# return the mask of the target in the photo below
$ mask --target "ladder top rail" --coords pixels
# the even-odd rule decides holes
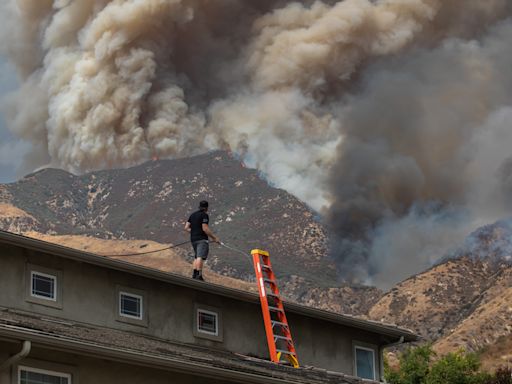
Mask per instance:
[[[266,251],[258,249],[254,249],[251,251],[251,255],[258,254],[260,255],[269,256],[269,253]]]

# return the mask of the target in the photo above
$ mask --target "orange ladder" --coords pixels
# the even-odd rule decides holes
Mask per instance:
[[[295,368],[299,367],[299,363],[284,309],[277,285],[275,276],[272,270],[269,253],[255,248],[251,253],[253,260],[257,283],[258,283],[260,299],[267,339],[271,361],[279,364],[284,356]]]

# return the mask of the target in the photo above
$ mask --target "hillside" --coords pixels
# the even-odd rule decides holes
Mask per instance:
[[[0,203],[0,228],[4,230],[16,233],[20,233],[24,232],[29,231],[40,226],[39,222],[32,216],[26,212],[10,204]]]
[[[375,320],[397,323],[410,328],[434,343],[433,348],[440,355],[461,349],[482,353],[483,365],[488,369],[494,369],[501,365],[512,364],[512,355],[506,351],[512,340],[512,266],[510,262],[510,244],[512,244],[512,227],[510,221],[503,221],[479,229],[470,235],[457,254],[432,268],[400,283],[383,296],[369,311],[369,317]]]
[[[471,314],[462,321],[444,337],[434,344],[434,349],[441,354],[450,351],[462,348],[467,350],[476,352],[481,350],[488,345],[493,344],[504,338],[512,338],[512,268],[502,269],[500,275],[492,277],[495,283],[478,298],[478,302]]]
[[[9,204],[24,212],[24,217],[13,215],[13,220],[0,222],[1,228],[17,231],[33,230],[41,233],[65,235],[85,235],[109,239],[145,239],[163,243],[177,243],[188,239],[187,235],[182,229],[186,220],[202,198],[210,201],[211,227],[225,243],[248,252],[255,247],[270,251],[277,274],[287,281],[297,275],[313,282],[318,286],[333,286],[336,282],[336,267],[326,256],[327,239],[324,229],[307,206],[285,191],[271,187],[253,170],[247,168],[224,152],[215,152],[191,158],[149,162],[133,168],[95,172],[79,176],[55,169],[45,169],[28,176],[15,183],[0,186],[0,203]],[[252,278],[252,266],[238,254],[223,248],[213,249],[209,264],[212,269],[224,275],[245,279]]]
[[[473,312],[482,294],[495,283],[490,279],[496,272],[489,264],[478,260],[474,261],[468,258],[449,261],[408,279],[398,284],[382,297],[372,308],[369,313],[370,318],[386,321],[393,321],[407,326],[430,340],[435,340],[443,336]]]
[[[480,355],[481,360],[483,369],[488,371],[493,370],[501,366],[512,366],[512,337],[509,336],[500,338],[497,342],[484,348]]]

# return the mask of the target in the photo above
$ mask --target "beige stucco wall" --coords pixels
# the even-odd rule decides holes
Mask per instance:
[[[260,306],[256,303],[246,302],[122,272],[58,257],[0,244],[0,306],[81,322],[154,336],[163,339],[220,348],[243,354],[267,358],[268,354]],[[301,365],[309,365],[353,375],[353,345],[355,340],[375,345],[380,344],[379,335],[304,316],[287,313]],[[28,302],[26,298],[26,267],[30,264],[62,272],[62,308],[56,308]],[[126,287],[145,292],[146,296],[145,307],[148,313],[147,326],[139,326],[118,321],[117,310],[117,286]],[[217,308],[222,312],[223,342],[218,342],[195,337],[193,332],[196,303]]]

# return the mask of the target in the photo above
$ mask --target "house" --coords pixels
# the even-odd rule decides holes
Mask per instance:
[[[268,362],[268,351],[258,295],[192,279],[6,232],[0,231],[0,384],[58,383],[62,384],[135,383],[359,383],[357,376],[378,381],[382,374],[382,349],[391,344],[418,340],[418,336],[405,329],[285,302],[285,307],[301,366],[297,368]]]

